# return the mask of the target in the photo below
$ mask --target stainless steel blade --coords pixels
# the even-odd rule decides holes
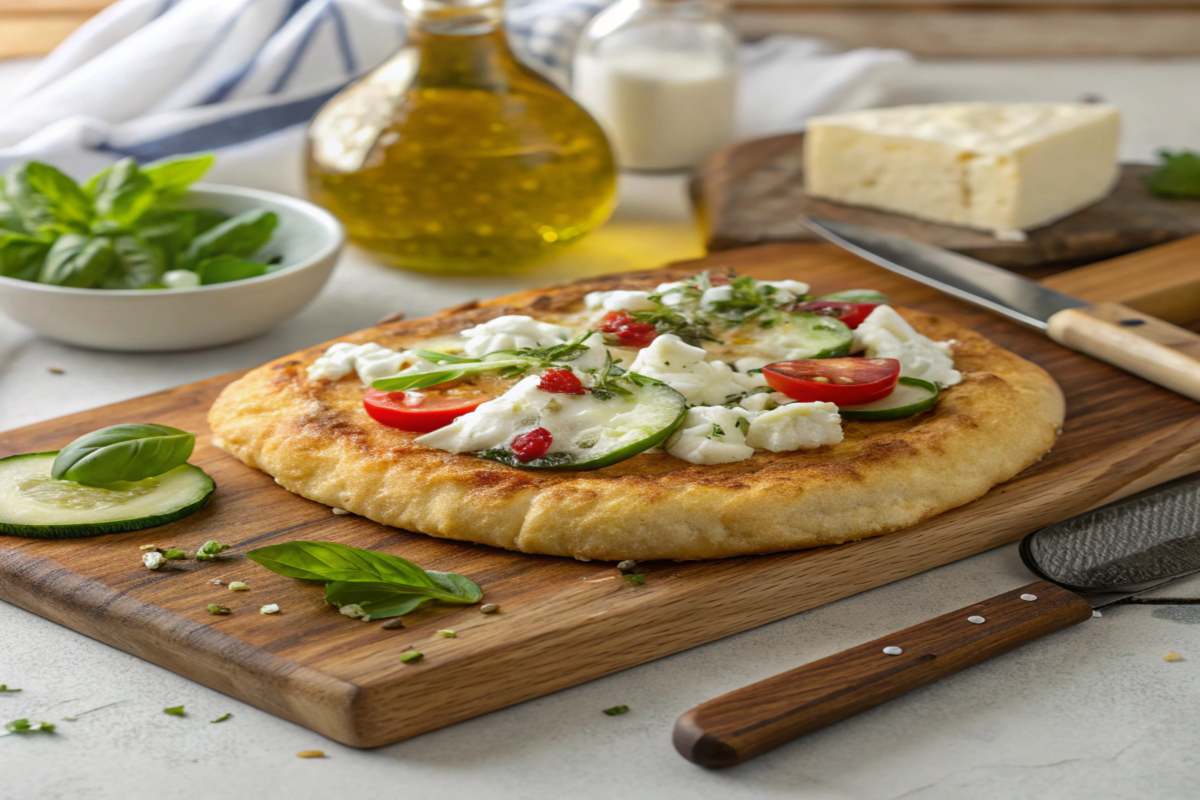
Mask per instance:
[[[820,218],[806,218],[806,225],[823,238],[875,264],[959,298],[1001,314],[1023,324],[1044,330],[1050,317],[1059,311],[1070,308],[1085,307],[1087,303],[990,264],[934,246],[916,242],[851,223]]]

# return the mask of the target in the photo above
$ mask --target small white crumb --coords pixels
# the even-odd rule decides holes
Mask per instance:
[[[359,604],[347,604],[339,607],[339,612],[347,617],[360,619],[365,622],[371,621],[370,615],[363,610]]]
[[[1097,610],[1093,610],[1092,613],[1092,618],[1100,618],[1103,616],[1102,615],[1101,611]]]
[[[224,581],[221,579],[215,579],[211,581],[211,585],[215,585],[219,586],[224,585]]]
[[[279,612],[280,608],[278,604],[268,604],[260,607],[260,614],[268,615],[269,614],[275,614]]]
[[[159,548],[155,545],[151,544],[142,545],[139,549],[142,551],[150,551],[152,550],[157,551]]]
[[[233,581],[228,584],[228,588],[232,591],[248,591],[248,586],[244,582],[238,581]]]
[[[165,560],[162,554],[155,551],[144,553],[142,560],[146,568],[153,570],[159,569],[165,561]]]
[[[334,515],[348,515],[352,513],[345,509],[336,507],[332,507],[331,510]]]
[[[1000,241],[1015,242],[1024,242],[1028,240],[1028,236],[1025,232],[1018,230],[998,230],[993,232],[993,236]]]

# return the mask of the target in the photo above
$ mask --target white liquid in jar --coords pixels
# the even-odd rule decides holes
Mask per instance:
[[[735,127],[736,74],[728,66],[705,55],[676,52],[636,51],[601,57],[582,53],[574,63],[574,95],[597,119],[610,138],[620,167],[638,170],[664,170],[690,167],[733,140]]]

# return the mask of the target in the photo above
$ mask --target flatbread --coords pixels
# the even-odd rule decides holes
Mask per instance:
[[[226,387],[208,416],[217,445],[298,495],[386,524],[439,537],[470,541],[525,552],[601,560],[703,559],[816,547],[896,532],[976,499],[1037,461],[1053,446],[1063,421],[1064,403],[1060,388],[1045,371],[970,330],[934,315],[897,309],[919,331],[936,340],[955,340],[955,361],[964,381],[944,391],[934,409],[909,418],[885,421],[844,421],[845,440],[837,445],[786,453],[758,452],[748,460],[722,465],[695,465],[666,454],[643,454],[598,471],[525,471],[464,454],[456,455],[414,443],[417,434],[387,428],[369,419],[362,406],[363,385],[353,373],[339,382],[309,381],[305,370],[333,341],[270,362]],[[525,314],[550,322],[570,322],[588,291],[651,288],[695,273],[678,269],[590,280],[547,290],[522,292],[482,304],[470,304],[425,318],[386,324],[335,340],[356,343],[375,342],[398,351],[505,314]]]

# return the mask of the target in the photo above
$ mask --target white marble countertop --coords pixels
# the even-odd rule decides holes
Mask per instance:
[[[0,602],[0,682],[24,691],[0,696],[0,722],[19,717],[61,722],[57,736],[0,737],[0,798],[296,797],[341,796],[614,797],[999,798],[1143,798],[1200,796],[1200,730],[1193,723],[1200,683],[1200,604],[1116,606],[1101,617],[916,692],[733,770],[711,774],[682,760],[669,743],[674,719],[689,708],[726,691],[1032,581],[1011,547],[1006,547],[677,655],[386,748],[357,752],[16,608]],[[325,292],[310,308],[268,335],[242,344],[191,354],[123,355],[81,351],[42,340],[0,318],[0,431],[256,364],[370,323],[398,309],[415,316],[471,298],[588,274],[644,267],[700,254],[679,178],[629,178],[617,219],[557,261],[519,277],[470,281],[417,276],[394,271],[349,252]],[[1126,158],[1147,159],[1158,146],[1200,147],[1200,111],[1184,89],[1200,84],[1200,61],[947,62],[922,64],[900,78],[888,101],[915,102],[946,99],[1067,100],[1096,91],[1127,111]],[[1200,596],[1194,581],[1160,596]],[[609,718],[600,709],[627,703],[631,713]],[[163,707],[185,704],[187,719],[165,716]],[[324,749],[326,759],[298,760],[295,752]],[[1186,656],[1180,663],[1162,660],[1169,650]],[[207,722],[227,712],[234,717],[218,726]]]

